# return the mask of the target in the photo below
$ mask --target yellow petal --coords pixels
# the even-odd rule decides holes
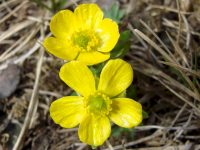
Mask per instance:
[[[129,128],[137,126],[142,122],[142,108],[141,104],[131,99],[125,98],[116,98],[112,100],[112,110],[109,115],[110,119],[116,124],[122,127]]]
[[[101,48],[99,48],[99,51],[104,52],[110,52],[115,46],[118,40],[120,35],[119,32],[118,26],[116,22],[115,22],[110,19],[107,18],[105,19],[100,23],[98,28],[96,29],[99,34],[100,38],[101,36],[102,42],[103,43]]]
[[[101,117],[93,115],[88,115],[87,117],[83,119],[83,120],[80,124],[80,126],[78,132],[79,137],[81,141],[88,144],[93,146],[97,146],[102,145],[109,136],[110,136],[111,128],[109,120],[107,117]]]
[[[85,110],[83,104],[83,99],[82,97],[74,96],[67,96],[69,97],[64,97],[57,100],[52,103],[50,107],[50,115],[54,121],[56,123],[65,128],[71,128],[76,126],[80,123],[84,116],[85,112]]]
[[[68,46],[66,41],[64,41],[60,40],[54,37],[48,37],[44,40],[43,45],[47,51],[59,58],[66,60],[71,60],[75,59],[76,55],[77,57],[78,51],[75,49],[71,49],[69,45]]]
[[[131,65],[124,61],[120,59],[116,59],[114,60],[110,60],[104,67],[101,72],[100,77],[98,88],[98,90],[111,97],[117,96],[119,94],[125,90],[131,83],[133,79],[133,71]]]
[[[83,96],[87,96],[95,92],[96,88],[95,87],[95,81],[94,77],[92,73],[86,65],[79,61],[72,61],[70,62],[65,64],[61,67],[59,75],[62,80],[70,87]]]
[[[69,10],[62,10],[60,11],[53,16],[50,23],[50,29],[54,36],[57,37],[64,39],[67,39],[73,31],[77,28],[78,28],[79,24],[77,22],[74,13]]]
[[[92,65],[100,63],[105,61],[109,59],[110,55],[109,53],[103,53],[96,51],[92,51],[94,52],[81,52],[78,57],[77,60],[78,60],[85,63],[87,65]]]
[[[81,25],[82,29],[89,29],[94,28],[102,21],[103,17],[103,13],[99,7],[97,6],[99,5],[93,4],[83,4],[79,5],[75,10],[74,13],[76,16],[77,22]]]

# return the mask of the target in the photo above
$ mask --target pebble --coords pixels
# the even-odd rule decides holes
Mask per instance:
[[[7,68],[1,71],[0,72],[0,99],[4,99],[12,95],[18,86],[20,79],[20,70],[19,66],[18,66],[14,64],[9,64]]]

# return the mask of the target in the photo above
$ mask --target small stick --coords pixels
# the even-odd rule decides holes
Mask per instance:
[[[191,36],[189,24],[185,16],[183,15],[181,15],[185,24],[186,28],[187,37],[186,38],[186,48],[189,49],[191,38]]]
[[[162,130],[158,130],[156,131],[151,135],[140,139],[139,139],[132,142],[127,143],[123,145],[114,146],[113,149],[114,150],[119,150],[120,148],[120,150],[124,147],[122,146],[127,147],[132,146],[138,144],[151,140],[154,138],[159,136],[163,134],[164,133],[160,131]],[[106,150],[111,150],[107,148],[108,149],[103,149]]]
[[[177,42],[178,44],[180,40],[181,28],[181,15],[180,11],[179,0],[176,0],[176,2],[178,10],[178,15],[179,23],[179,27],[177,37]]]
[[[107,139],[106,142],[106,143],[109,149],[110,150],[114,150],[112,145],[111,144]]]
[[[27,1],[23,1],[23,3],[22,3],[18,6],[11,12],[3,18],[0,20],[0,25],[2,23],[10,17],[19,10],[22,8],[20,7],[22,7],[29,1],[25,0]]]
[[[146,11],[147,9],[147,11],[153,9],[160,9],[166,11],[177,13],[178,13],[180,12],[176,9],[172,9],[174,8],[158,5],[149,5],[151,6],[147,7]],[[181,14],[187,14],[188,15],[194,13],[192,12],[188,12],[180,11]]]
[[[37,64],[36,77],[36,78],[34,86],[32,96],[31,94],[31,98],[28,109],[24,123],[19,135],[15,144],[13,148],[13,150],[19,150],[25,134],[28,129],[31,122],[32,115],[34,111],[34,107],[38,100],[36,97],[37,97],[38,93],[38,88],[41,71],[42,65],[43,60],[44,52],[43,48],[40,49],[39,60]]]

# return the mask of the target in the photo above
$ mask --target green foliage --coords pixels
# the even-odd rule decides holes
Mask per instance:
[[[111,59],[114,58],[123,58],[127,53],[130,48],[130,42],[131,32],[128,30],[125,31],[120,34],[120,36],[119,40],[115,47],[111,52]]]
[[[118,138],[122,136],[123,134],[127,136],[128,136],[128,138],[134,139],[135,135],[135,129],[134,128],[128,129],[130,128],[124,128],[116,126],[115,125],[112,129],[112,133],[111,133],[113,137]]]
[[[66,0],[51,0],[52,6],[53,7],[51,7],[53,12],[56,12],[62,9],[66,3],[68,1]]]
[[[137,99],[137,94],[136,87],[133,85],[131,85],[127,90],[127,95],[126,95],[128,98]]]
[[[91,147],[93,150],[97,149],[97,147],[92,145]]]
[[[70,96],[78,96],[78,94],[74,91],[73,91]]]
[[[146,111],[142,110],[143,119],[145,119],[149,118],[149,115]]]
[[[35,3],[39,6],[43,8],[48,9],[49,11],[53,11],[51,9],[51,7],[50,7],[46,4],[40,0],[30,0]]]
[[[122,98],[126,97],[126,90],[123,91],[123,92],[116,96],[116,98]]]
[[[119,4],[118,3],[114,3],[111,8],[110,10],[105,10],[104,13],[106,18],[110,18],[118,23],[120,23],[121,20],[125,13],[124,11],[119,9]]]
[[[92,72],[93,73],[95,77],[99,77],[102,70],[105,64],[105,62],[92,66],[89,67]]]
[[[38,0],[30,0],[34,2],[41,7],[49,10],[50,11],[55,13],[56,12],[62,9],[66,3],[68,1],[66,0],[51,0],[50,6],[46,3],[44,1]]]

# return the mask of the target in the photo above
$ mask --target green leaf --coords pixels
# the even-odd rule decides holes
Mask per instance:
[[[101,72],[103,68],[106,63],[105,62],[92,66],[89,67],[92,72],[93,73],[95,77],[99,77]]]
[[[114,127],[112,130],[112,136],[117,138],[118,137],[122,134],[123,130],[123,128],[118,127]]]
[[[129,86],[129,88],[127,90],[127,97],[133,99],[137,99],[137,94],[136,87],[133,85]]]
[[[119,40],[115,47],[111,52],[111,58],[123,58],[126,54],[130,48],[130,42],[131,32],[128,30],[125,31],[120,34],[120,36]]]
[[[38,6],[46,9],[50,11],[52,11],[52,9],[46,4],[40,0],[31,0],[31,1],[36,3]]]
[[[78,96],[78,94],[74,91],[73,91],[70,96]]]
[[[116,126],[114,126],[112,130],[112,133],[111,133],[113,137],[118,138],[123,134],[126,134],[128,137],[129,138],[133,139],[135,135],[135,129],[134,128],[128,129],[130,128],[124,128]]]
[[[118,3],[114,3],[111,8],[110,10],[105,10],[104,13],[105,17],[108,18],[109,18],[117,22],[117,23],[121,23],[120,22],[123,17],[125,13],[124,11],[119,9],[119,4]]]
[[[149,118],[149,114],[145,111],[144,110],[142,111],[143,119],[145,119]]]
[[[43,2],[40,0],[30,0],[34,2],[41,7],[49,10],[50,11],[55,13],[56,12],[64,8],[65,4],[66,4],[67,0],[51,0],[51,2],[49,7],[45,2]]]
[[[67,1],[68,0],[59,0],[57,3],[57,7],[60,9],[62,9],[65,5]]]
[[[90,147],[94,150],[97,149],[97,146],[90,145],[92,146]]]
[[[120,94],[115,97],[118,98],[122,98],[126,97],[126,93],[127,95],[126,90],[124,90],[124,91],[120,93]]]
[[[58,12],[59,10],[63,9],[67,1],[68,0],[52,0],[52,8],[53,12]]]

